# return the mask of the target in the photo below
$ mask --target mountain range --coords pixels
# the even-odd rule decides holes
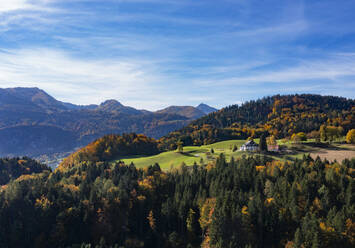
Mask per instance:
[[[0,90],[0,141],[0,156],[34,156],[62,152],[69,152],[78,147],[86,145],[97,138],[106,134],[117,133],[128,133],[132,132],[145,134],[151,137],[158,138],[182,127],[194,120],[217,110],[205,104],[201,104],[197,107],[187,106],[173,106],[157,111],[139,110],[122,104],[116,100],[108,100],[98,105],[77,105],[59,101],[42,90],[37,88],[9,88]]]

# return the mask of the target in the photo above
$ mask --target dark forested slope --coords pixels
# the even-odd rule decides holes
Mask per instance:
[[[44,171],[50,171],[50,168],[45,165],[41,164],[34,160],[26,157],[22,157],[24,158],[6,158],[0,159],[0,186],[3,185],[7,184],[10,180],[14,180],[22,175],[28,175],[34,173],[40,173]]]
[[[101,161],[85,161],[73,167],[58,169],[54,172],[23,176],[0,189],[0,247],[115,247],[124,247],[128,248],[143,247],[189,248],[208,247],[222,248],[229,247],[290,247],[340,247],[349,248],[355,246],[355,160],[347,160],[342,163],[331,163],[308,157],[289,163],[270,161],[264,157],[242,158],[227,164],[222,155],[214,165],[186,167],[181,167],[179,171],[162,172],[157,164],[143,169],[137,169],[132,165],[128,166]]]

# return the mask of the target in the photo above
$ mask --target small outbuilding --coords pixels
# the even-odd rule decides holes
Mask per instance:
[[[251,140],[249,141],[248,141],[240,147],[240,150],[243,151],[258,151],[259,149],[259,145],[252,140]]]
[[[279,152],[280,150],[279,146],[277,145],[268,145],[268,151],[275,152]]]

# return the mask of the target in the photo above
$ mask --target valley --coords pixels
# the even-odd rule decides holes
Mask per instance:
[[[0,248],[355,248],[355,0],[285,0],[221,0],[0,0]]]

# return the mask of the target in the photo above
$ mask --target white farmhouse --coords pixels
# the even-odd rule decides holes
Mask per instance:
[[[258,151],[259,149],[258,143],[257,145],[253,140],[251,140],[247,142],[240,147],[240,151]]]

